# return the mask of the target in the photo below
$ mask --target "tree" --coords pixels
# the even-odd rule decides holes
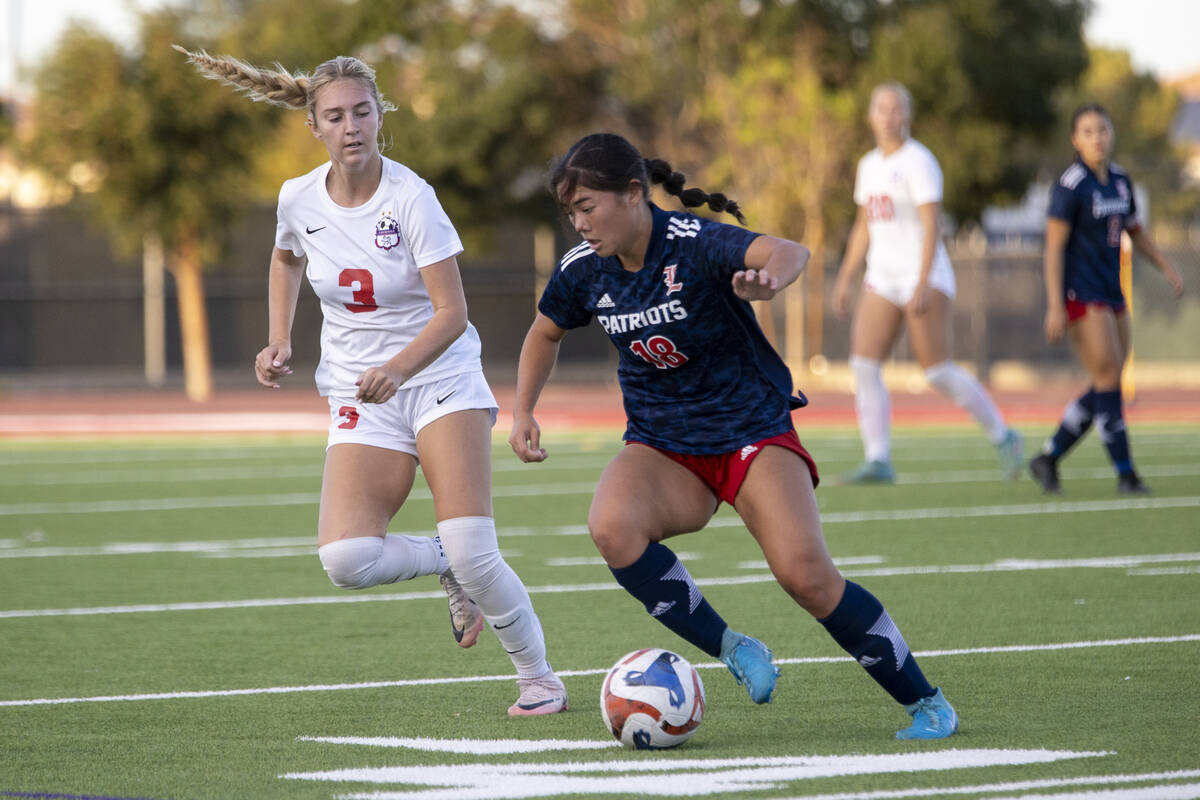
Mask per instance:
[[[317,0],[298,5],[290,0],[259,0],[245,4],[244,14],[221,40],[223,47],[254,63],[283,63],[287,68],[307,70],[337,54],[357,55],[376,68],[379,88],[398,108],[384,117],[384,135],[391,145],[385,154],[410,166],[435,187],[441,203],[466,239],[484,240],[497,222],[520,216],[544,222],[555,211],[544,188],[546,164],[561,142],[563,130],[579,126],[592,112],[592,98],[599,83],[597,65],[580,57],[567,43],[544,32],[536,19],[511,5],[483,0],[364,0],[349,4],[339,0]],[[326,158],[321,148],[299,143],[312,139],[296,117],[277,134],[290,146],[272,148],[273,155],[259,167],[263,183],[277,187],[280,179],[304,172]]]
[[[997,200],[1019,198],[1035,174],[1050,136],[1055,132],[1059,117],[1055,99],[1060,89],[1075,82],[1088,62],[1081,29],[1089,5],[1083,0],[942,0],[912,7],[879,26],[872,34],[868,58],[859,76],[860,96],[865,99],[871,86],[884,81],[902,81],[913,93],[915,118],[912,132],[938,156],[945,177],[944,207],[955,219],[978,219],[984,206]]]
[[[140,41],[135,49],[126,53],[114,42],[77,23],[71,26],[37,73],[28,150],[33,160],[54,176],[67,176],[76,165],[85,165],[98,179],[97,190],[86,198],[119,253],[135,253],[148,237],[158,237],[167,252],[167,268],[176,280],[187,393],[195,401],[207,400],[213,392],[202,271],[220,253],[229,224],[250,204],[245,177],[279,116],[266,108],[255,109],[228,90],[197,79],[191,67],[169,47],[174,42],[192,40],[187,27],[195,22],[179,10],[162,10],[140,15]]]

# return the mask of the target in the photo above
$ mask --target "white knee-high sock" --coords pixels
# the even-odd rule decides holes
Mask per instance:
[[[851,356],[849,361],[855,380],[855,403],[860,433],[864,446],[865,456],[868,461],[890,461],[890,398],[882,377],[882,369],[879,361],[858,356]]]
[[[421,575],[438,574],[446,570],[446,560],[436,539],[426,537],[389,534],[384,538],[365,536],[337,540],[318,548],[318,555],[331,581],[340,588],[361,589],[380,584],[407,580]]]
[[[1000,443],[1006,435],[1007,426],[996,405],[978,380],[965,370],[950,360],[946,360],[932,366],[925,371],[925,376],[934,387],[949,398],[957,405],[968,411],[984,428],[990,441],[994,444]]]
[[[480,609],[515,666],[520,678],[538,677],[549,670],[543,631],[526,589],[521,580],[500,555],[494,522],[491,517],[460,517],[438,522],[439,536],[455,578]]]

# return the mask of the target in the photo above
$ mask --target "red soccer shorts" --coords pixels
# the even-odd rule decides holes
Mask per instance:
[[[626,444],[638,444],[650,447],[690,470],[706,484],[720,500],[732,505],[746,477],[750,464],[766,446],[779,446],[796,453],[803,459],[811,476],[814,488],[819,484],[818,470],[814,459],[801,443],[794,429],[787,432],[745,446],[736,451],[709,455],[681,454],[655,447],[639,441],[630,441]]]
[[[1065,308],[1069,322],[1074,322],[1083,317],[1086,313],[1088,306],[1094,306],[1100,308],[1108,308],[1112,310],[1115,315],[1119,316],[1125,313],[1126,307],[1124,302],[1116,303],[1112,303],[1105,301],[1081,301],[1073,299],[1066,300]]]

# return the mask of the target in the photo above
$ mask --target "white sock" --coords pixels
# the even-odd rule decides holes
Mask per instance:
[[[446,570],[446,560],[437,541],[428,537],[389,534],[384,538],[369,536],[340,539],[320,547],[317,552],[325,570],[333,583],[340,588],[361,589],[380,584],[391,583],[429,574],[439,574]]]
[[[455,578],[480,609],[517,669],[518,677],[529,678],[541,676],[549,670],[543,631],[526,589],[521,580],[500,555],[494,521],[491,517],[460,517],[438,522],[439,536]]]
[[[879,361],[858,356],[851,356],[849,361],[855,380],[855,402],[860,432],[864,446],[866,460],[890,462],[890,398],[882,377],[882,369]]]
[[[999,444],[1005,437],[1007,430],[1005,422],[994,402],[977,379],[952,361],[946,360],[925,370],[925,376],[933,386],[959,406],[968,411],[984,428],[992,444]]]

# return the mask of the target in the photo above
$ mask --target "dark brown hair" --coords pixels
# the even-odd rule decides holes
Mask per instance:
[[[599,191],[624,192],[634,180],[642,186],[643,197],[648,198],[651,184],[661,184],[667,193],[679,197],[683,205],[690,208],[706,206],[713,211],[729,213],[744,225],[745,219],[737,203],[720,193],[708,193],[698,188],[685,188],[686,176],[672,168],[667,161],[660,159],[645,159],[633,144],[619,134],[595,133],[584,137],[574,144],[552,167],[549,179],[549,191],[560,204],[572,196],[579,185]]]

